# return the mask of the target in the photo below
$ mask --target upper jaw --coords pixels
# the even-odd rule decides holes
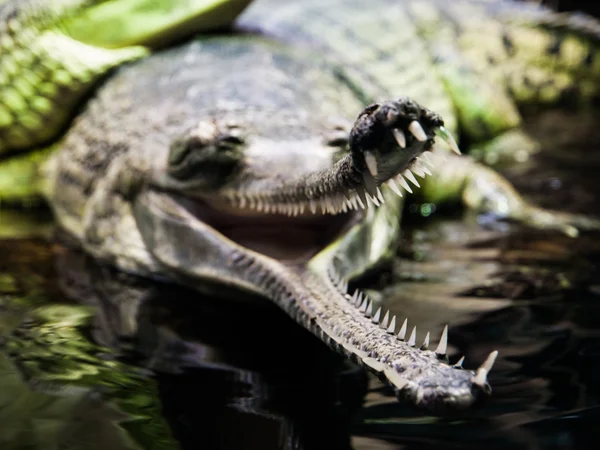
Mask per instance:
[[[251,135],[244,128],[237,128],[236,135],[228,135],[234,131],[202,122],[180,139],[184,146],[172,145],[167,166],[153,180],[156,187],[177,192],[189,197],[199,197],[222,209],[221,202],[229,208],[251,213],[295,216],[343,213],[368,207],[370,203],[378,206],[384,201],[379,186],[386,184],[401,197],[402,190],[413,192],[410,183],[419,188],[417,177],[429,176],[432,162],[428,152],[432,151],[436,136],[442,137],[454,151],[458,151],[456,143],[444,127],[441,117],[406,97],[368,106],[356,119],[346,139],[324,139],[323,129],[313,135],[303,129],[294,134],[292,138],[269,122],[263,125],[268,128],[253,129]]]

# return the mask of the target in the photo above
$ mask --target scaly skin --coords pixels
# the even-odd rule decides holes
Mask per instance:
[[[435,134],[440,134],[453,146],[441,116],[397,94],[413,93],[441,112],[452,132],[462,128],[473,141],[484,141],[516,129],[521,121],[511,96],[495,99],[498,84],[483,81],[479,58],[471,61],[463,48],[439,49],[440,42],[446,42],[445,30],[462,29],[442,2],[376,2],[375,14],[364,14],[365,4],[358,1],[336,1],[324,7],[313,1],[284,7],[267,0],[256,4],[239,26],[258,28],[296,45],[285,45],[242,35],[200,40],[153,56],[119,70],[98,90],[62,140],[59,151],[45,168],[44,190],[60,225],[74,236],[88,252],[125,270],[149,276],[160,276],[222,294],[225,287],[265,296],[326,342],[377,373],[394,387],[398,397],[435,413],[469,407],[490,390],[486,378],[497,354],[493,353],[476,372],[447,365],[445,334],[435,352],[428,349],[429,338],[417,349],[415,329],[409,336],[404,325],[396,337],[397,326],[360,293],[347,293],[347,280],[377,266],[392,255],[398,234],[401,203],[392,191],[410,190],[407,181],[426,174]],[[468,205],[540,226],[572,232],[575,227],[598,225],[584,217],[558,215],[529,206],[494,172],[466,158],[449,162],[436,183],[440,192],[463,197]],[[501,2],[461,2],[456,6],[482,15],[491,24],[505,23]],[[482,104],[470,107],[459,84],[451,82],[458,69],[481,94]],[[594,64],[584,70],[578,85],[594,88],[597,72]],[[572,32],[596,43],[594,34],[574,25]],[[510,57],[513,50],[503,33],[500,41]],[[449,62],[431,61],[434,56],[453,55]],[[385,205],[362,212],[369,203]],[[459,38],[481,31],[459,32]],[[530,97],[513,96],[522,103]]]
[[[192,33],[211,30],[228,25],[244,8],[250,0],[172,1],[167,4],[156,0],[0,0],[0,155],[11,154],[48,145],[65,130],[77,107],[94,86],[112,69],[126,62],[146,56],[156,44],[165,45]],[[50,151],[37,150],[33,159],[27,155],[13,157],[10,164],[0,167],[0,199],[11,202],[35,197],[39,192],[37,184],[30,181],[40,159],[48,157]]]

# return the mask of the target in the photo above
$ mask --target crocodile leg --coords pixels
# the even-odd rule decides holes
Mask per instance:
[[[548,210],[528,203],[504,177],[492,169],[467,157],[459,158],[449,155],[446,157],[432,156],[437,159],[435,166],[439,168],[434,177],[428,177],[422,182],[424,195],[430,202],[442,202],[454,199],[460,198],[464,205],[478,212],[491,214],[501,219],[508,219],[515,220],[540,229],[557,230],[574,237],[578,235],[580,230],[600,230],[600,220],[588,216]]]

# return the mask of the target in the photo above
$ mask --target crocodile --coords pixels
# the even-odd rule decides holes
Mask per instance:
[[[572,104],[584,112],[594,107],[600,63],[595,54],[600,35],[600,24],[586,16],[553,14],[547,10],[501,1],[376,1],[342,0],[288,4],[275,0],[256,0],[227,33],[175,41],[166,48],[152,51],[152,36],[144,35],[109,46],[104,35],[87,44],[68,34],[80,16],[36,14],[45,2],[6,2],[0,9],[0,42],[6,49],[25,34],[34,40],[5,56],[22,73],[39,75],[25,57],[32,42],[44,44],[44,55],[60,62],[63,76],[72,72],[63,39],[97,52],[104,61],[82,87],[70,85],[49,98],[42,90],[27,98],[25,115],[8,102],[4,107],[6,127],[0,129],[7,180],[24,170],[31,174],[13,197],[39,195],[47,201],[59,226],[89,254],[126,272],[173,281],[222,296],[266,297],[325,343],[386,380],[399,399],[436,414],[474,406],[491,392],[487,378],[498,353],[493,351],[475,371],[448,362],[447,326],[434,350],[428,333],[418,346],[415,326],[409,334],[407,319],[401,324],[360,290],[349,290],[349,283],[390,261],[398,242],[403,195],[422,185],[421,194],[437,202],[460,199],[470,208],[540,228],[560,230],[574,236],[580,229],[599,228],[594,218],[546,210],[526,202],[506,180],[490,167],[460,154],[454,135],[498,159],[521,157],[539,149],[540,143],[526,132],[518,107]],[[46,120],[22,121],[40,98],[46,100]],[[58,48],[48,48],[46,27],[62,39]],[[25,33],[31,23],[38,23],[38,33]],[[84,9],[98,2],[72,2]],[[51,20],[60,16],[66,33]],[[11,90],[0,78],[0,94]]]

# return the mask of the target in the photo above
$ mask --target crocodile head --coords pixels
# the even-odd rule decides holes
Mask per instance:
[[[160,157],[154,160],[145,192],[137,198],[139,228],[156,257],[163,251],[181,272],[189,272],[190,277],[214,282],[223,292],[223,284],[265,294],[264,290],[253,280],[247,281],[231,264],[233,252],[264,256],[288,266],[303,265],[356,226],[370,227],[352,240],[354,261],[343,270],[349,275],[362,273],[389,253],[398,233],[399,197],[403,189],[410,189],[407,179],[417,183],[413,171],[423,177],[430,172],[425,159],[431,154],[434,132],[444,124],[440,117],[407,97],[366,106],[332,69],[318,60],[307,61],[307,55],[264,41],[227,41],[227,52],[223,52],[224,41],[216,39],[190,51],[198,59],[214,54],[218,59],[193,62],[187,70],[180,67],[165,69],[170,84],[164,90],[186,91],[170,110],[186,110],[180,113],[186,123],[160,142]],[[167,233],[168,222],[193,233],[184,240],[177,237],[181,230]],[[210,65],[219,76],[217,81],[202,78],[213,76],[213,72],[195,73],[199,65]],[[170,63],[149,60],[139,65],[158,66],[144,72],[155,74],[157,68]],[[373,241],[373,235],[378,235],[378,251],[363,249]],[[382,211],[366,212],[385,202],[383,196],[390,197]],[[135,90],[139,89],[139,75],[124,71],[125,77],[137,78]],[[196,251],[189,251],[193,241],[201,241]],[[173,101],[172,92],[156,93]],[[213,83],[219,83],[221,91],[215,92]],[[373,221],[380,223],[374,230]]]
[[[447,365],[444,338],[436,352],[415,346],[414,334],[406,340],[406,330],[395,336],[395,320],[383,319],[359,292],[349,296],[345,279],[362,273],[392,254],[398,233],[401,202],[397,182],[410,191],[406,180],[429,172],[424,159],[433,146],[435,131],[445,134],[441,117],[405,97],[364,107],[362,98],[338,73],[313,54],[300,53],[261,39],[229,37],[198,42],[157,55],[119,71],[103,88],[69,133],[61,152],[53,203],[59,219],[69,229],[68,211],[85,211],[72,229],[89,251],[126,268],[160,274],[210,292],[250,292],[268,298],[334,348],[356,359],[392,383],[399,397],[436,412],[470,406],[489,388],[485,379],[490,363],[476,373]],[[78,210],[69,194],[74,174],[67,169],[74,164],[78,168],[95,164],[93,175],[98,180]],[[95,138],[103,145],[89,146]],[[135,264],[120,263],[127,258]]]

